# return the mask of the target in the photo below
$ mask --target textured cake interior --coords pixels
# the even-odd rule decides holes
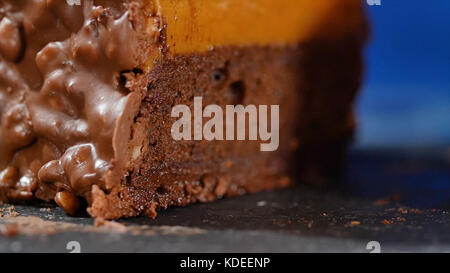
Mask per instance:
[[[216,0],[155,0],[101,1],[83,0],[81,6],[72,6],[61,0],[5,0],[0,3],[0,156],[0,201],[19,202],[37,199],[49,202],[54,201],[70,214],[75,214],[80,206],[80,200],[86,200],[89,213],[94,217],[115,218],[136,216],[142,214],[155,218],[157,209],[199,202],[209,202],[218,198],[286,186],[298,179],[312,183],[323,183],[329,178],[337,178],[342,167],[344,152],[352,136],[355,125],[352,108],[361,78],[361,52],[367,34],[361,0],[325,0],[321,1],[293,0]],[[171,126],[177,120],[171,117],[171,109],[178,104],[193,105],[194,97],[203,97],[203,105],[280,105],[280,146],[276,152],[261,152],[259,141],[175,141],[171,135]]]
[[[162,208],[173,205],[184,205],[194,202],[208,202],[224,196],[230,196],[290,185],[294,176],[305,182],[313,184],[325,184],[329,178],[338,178],[343,166],[345,149],[351,139],[355,125],[352,109],[352,103],[359,85],[361,66],[358,47],[351,44],[340,44],[345,51],[335,48],[321,48],[321,44],[305,44],[291,47],[254,47],[245,49],[227,48],[193,56],[180,56],[157,63],[150,77],[154,79],[148,86],[149,91],[142,103],[132,131],[131,147],[138,150],[125,184],[136,207],[154,204]],[[261,152],[258,141],[184,141],[180,143],[172,138],[169,130],[175,120],[169,117],[172,105],[183,104],[192,105],[194,96],[202,96],[205,104],[254,104],[259,105],[280,104],[280,148],[275,152]],[[116,199],[105,207],[109,207],[120,201]],[[324,71],[322,66],[328,66],[330,70]]]

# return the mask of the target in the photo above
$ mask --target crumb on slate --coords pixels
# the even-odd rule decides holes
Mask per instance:
[[[377,200],[372,204],[375,206],[384,206],[389,204],[392,203],[400,201],[401,197],[399,194],[394,194],[394,195],[383,198],[381,198]]]
[[[117,222],[100,219],[95,220],[95,225],[86,225],[64,222],[58,222],[47,220],[34,216],[19,216],[15,217],[5,217],[0,220],[0,236],[4,236],[11,237],[19,235],[33,236],[44,235],[51,235],[59,233],[69,232],[98,233],[108,234],[113,233],[136,235],[151,236],[156,234],[175,235],[182,236],[202,234],[206,231],[199,228],[183,226],[159,226],[137,225],[125,225]]]
[[[257,201],[257,206],[260,207],[266,206],[267,204],[267,202],[265,201],[259,201],[258,203]]]
[[[96,218],[94,224],[95,227],[104,227],[117,232],[125,232],[127,231],[127,227],[124,225],[120,223],[113,221],[106,220],[102,218]]]
[[[409,210],[401,207],[397,209],[398,212],[402,214],[421,214],[422,212],[422,211],[416,208],[410,209]]]
[[[7,208],[0,208],[0,218],[18,217],[19,215],[20,214],[16,211],[14,206],[10,206]]]
[[[18,235],[19,233],[19,231],[17,225],[13,224],[8,224],[4,225],[0,225],[0,235],[7,237],[13,237]]]

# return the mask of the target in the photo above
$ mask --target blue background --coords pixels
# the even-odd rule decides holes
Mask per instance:
[[[450,0],[381,0],[381,6],[367,6],[367,12],[372,26],[372,38],[365,53],[366,57],[366,77],[358,103],[359,126],[356,147],[443,147],[450,147]]]

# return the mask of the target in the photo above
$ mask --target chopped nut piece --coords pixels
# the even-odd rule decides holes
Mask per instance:
[[[141,154],[142,146],[135,146],[133,150],[132,157],[133,161],[134,160],[138,159]]]
[[[0,22],[0,52],[3,57],[10,62],[14,62],[18,60],[20,56],[23,49],[23,45],[22,38],[20,32],[20,26],[15,22],[7,17],[4,17]]]
[[[75,214],[78,210],[80,205],[78,197],[77,197],[72,193],[67,191],[63,191],[57,193],[54,200],[67,214],[71,215],[75,215]]]

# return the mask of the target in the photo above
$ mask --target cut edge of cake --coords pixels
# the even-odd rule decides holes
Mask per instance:
[[[76,214],[81,198],[87,200],[90,216],[111,219],[141,215],[156,217],[156,210],[198,202],[209,202],[218,198],[288,186],[295,178],[322,184],[323,179],[337,177],[342,169],[345,151],[354,131],[353,101],[360,84],[362,69],[361,53],[367,34],[367,27],[360,0],[324,1],[318,16],[306,22],[314,27],[314,34],[301,32],[297,42],[285,42],[294,35],[288,31],[280,42],[258,44],[261,34],[240,45],[226,44],[219,37],[196,35],[201,32],[207,19],[204,7],[195,5],[195,1],[130,1],[123,5],[106,1],[84,1],[82,8],[49,1],[36,1],[40,6],[23,10],[7,1],[2,8],[6,11],[0,21],[0,34],[24,48],[21,55],[0,42],[0,71],[9,78],[0,76],[1,111],[0,148],[5,151],[0,160],[0,197],[4,201],[53,200],[69,214]],[[194,96],[203,96],[205,103],[226,104],[279,104],[282,108],[280,149],[274,153],[259,153],[258,143],[176,142],[170,136],[170,108],[178,104],[191,105]],[[194,27],[190,30],[177,29],[178,20]],[[50,43],[39,38],[41,32],[51,33]],[[51,20],[60,20],[64,23],[57,30]],[[182,11],[190,3],[191,12],[172,13],[178,9]],[[191,40],[178,37],[184,30]],[[280,5],[289,6],[289,1],[285,0]],[[255,0],[267,5],[271,1]],[[225,22],[216,27],[227,27]]]

